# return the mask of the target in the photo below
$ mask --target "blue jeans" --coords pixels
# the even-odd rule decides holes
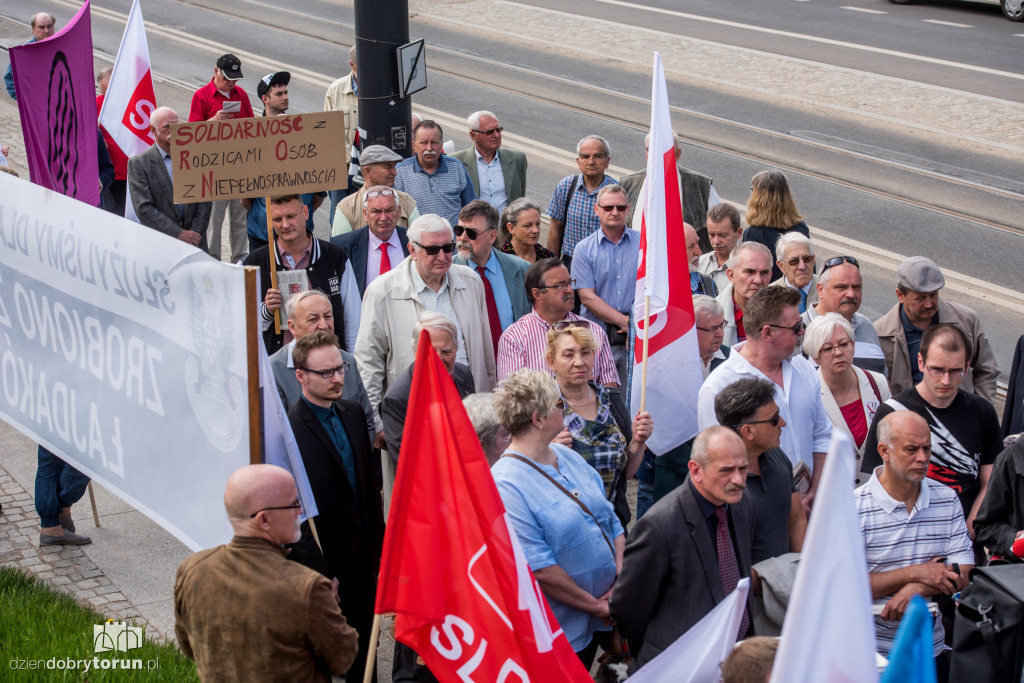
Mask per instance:
[[[637,499],[636,520],[640,519],[650,508],[654,502],[654,481],[649,482],[639,481]]]
[[[38,462],[35,486],[35,506],[41,521],[41,527],[54,527],[60,525],[60,514],[64,507],[70,507],[83,497],[90,479],[69,465],[40,445],[38,449]]]

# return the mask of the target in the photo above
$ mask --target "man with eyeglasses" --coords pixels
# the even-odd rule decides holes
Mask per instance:
[[[768,380],[745,378],[725,387],[715,400],[716,418],[720,423],[733,429],[740,437],[745,447],[748,465],[746,484],[754,508],[751,565],[790,552],[801,552],[807,528],[807,517],[793,481],[792,467],[788,457],[779,447],[782,430],[787,425],[774,398],[774,384]]]
[[[473,147],[455,152],[452,156],[464,164],[479,198],[487,202],[501,213],[509,203],[525,196],[527,161],[523,152],[502,147],[502,127],[494,114],[488,111],[479,111],[470,115],[467,120]]]
[[[819,301],[808,306],[802,317],[807,326],[816,318],[827,313],[837,313],[843,316],[854,329],[854,352],[853,365],[865,370],[876,372],[887,376],[888,370],[875,328],[871,320],[858,312],[862,301],[863,280],[858,261],[853,256],[835,256],[825,261],[818,277],[816,288]]]
[[[998,417],[992,405],[987,400],[963,390],[962,384],[970,355],[970,341],[959,326],[942,323],[929,327],[922,336],[917,362],[923,371],[921,383],[895,395],[880,406],[870,427],[865,443],[862,467],[864,473],[869,474],[880,464],[878,426],[886,416],[898,410],[909,410],[925,418],[931,434],[931,458],[928,469],[928,477],[951,487],[958,495],[971,538],[975,539],[974,520],[984,498],[995,459],[1002,450],[1002,437]]]
[[[337,580],[342,611],[359,634],[359,652],[353,664],[354,671],[362,672],[365,666],[374,609],[376,585],[385,528],[380,484],[372,458],[372,450],[365,427],[366,419],[360,404],[341,398],[347,362],[342,359],[336,336],[326,331],[317,331],[298,339],[293,350],[296,377],[302,387],[302,397],[289,411],[288,415],[319,512],[315,521],[322,555],[307,526],[303,525],[302,539],[294,546],[296,560]]]
[[[819,378],[811,363],[801,356],[792,354],[802,338],[805,327],[797,308],[800,298],[794,289],[779,287],[765,287],[753,294],[747,302],[744,317],[747,340],[733,347],[729,358],[708,376],[701,388],[698,401],[698,426],[702,429],[719,423],[715,411],[715,399],[722,390],[739,379],[750,378],[769,380],[775,385],[775,401],[786,424],[782,429],[780,445],[794,468],[802,462],[812,471],[810,488],[804,500],[806,506],[810,506],[822,472],[825,458],[831,439],[832,425],[821,399]]]
[[[452,225],[457,224],[458,212],[477,196],[465,166],[460,162],[444,154],[442,149],[443,132],[439,124],[430,119],[419,122],[413,129],[413,149],[415,156],[398,163],[394,187],[412,196],[421,212],[437,214],[444,218]]]
[[[424,310],[445,314],[456,326],[458,341],[457,361],[469,366],[477,391],[488,391],[496,385],[494,348],[487,320],[485,293],[481,279],[468,267],[451,263],[456,246],[453,232],[447,220],[435,214],[425,214],[412,223],[408,231],[410,256],[371,283],[364,292],[361,325],[354,352],[372,406],[379,406],[386,390],[416,358],[408,340],[419,316]]]
[[[594,369],[594,381],[609,387],[619,387],[619,377],[603,325],[596,325],[572,313],[574,298],[574,284],[565,265],[557,257],[539,260],[530,266],[523,279],[528,299],[533,306],[532,310],[504,331],[499,341],[497,357],[497,373],[499,382],[515,371],[526,368],[554,373],[546,359],[548,330],[553,326],[557,329],[575,325],[586,326],[594,336],[599,346]]]
[[[34,15],[31,20],[30,25],[33,35],[25,44],[43,41],[53,36],[55,32],[56,24],[56,19],[50,14],[45,12],[41,12]],[[4,79],[5,86],[11,98],[17,100],[16,92],[12,67],[10,64],[5,72]]]
[[[788,287],[797,291],[801,299],[797,309],[802,315],[817,299],[816,285],[818,280],[814,273],[815,261],[813,246],[810,240],[799,232],[790,232],[783,235],[776,244],[776,252],[778,256],[776,264],[784,275],[771,283],[770,286]]]
[[[550,218],[547,247],[560,257],[569,269],[577,243],[597,230],[600,224],[595,211],[598,190],[618,182],[605,173],[610,163],[610,146],[604,138],[591,134],[577,143],[577,164],[581,174],[568,176],[558,182],[546,212]]]
[[[359,190],[350,194],[340,201],[332,215],[332,239],[346,233],[357,231],[369,223],[366,211],[368,204],[366,195],[370,192],[380,192],[382,188],[391,189],[395,194],[395,199],[399,213],[394,222],[399,227],[406,228],[420,215],[414,199],[408,194],[394,189],[397,162],[402,161],[402,157],[383,145],[370,145],[361,151],[359,156],[360,172],[364,181]]]
[[[360,298],[352,268],[344,251],[330,242],[316,238],[307,230],[308,208],[298,194],[271,196],[270,212],[275,234],[275,253],[272,260],[277,271],[304,271],[308,285],[304,289],[319,289],[331,298],[335,330],[349,352],[354,348],[360,324]],[[268,245],[255,250],[246,257],[242,265],[260,267],[261,302],[259,312],[267,354],[272,354],[293,339],[292,333],[282,324],[282,333],[275,333],[274,314],[282,308],[284,300],[280,289],[270,287],[271,256]]]
[[[243,681],[265,680],[271,671],[277,680],[324,680],[347,673],[356,658],[358,635],[339,609],[336,584],[318,572],[286,558],[285,545],[300,539],[299,515],[302,511],[295,482],[290,472],[274,465],[258,464],[240,468],[231,474],[224,492],[224,505],[235,534],[229,544],[191,554],[178,568],[174,585],[175,635],[184,655],[195,661],[200,680]]]
[[[524,279],[529,264],[517,256],[503,253],[493,247],[498,234],[499,212],[495,207],[483,200],[478,199],[471,202],[459,212],[459,223],[454,229],[457,240],[458,255],[454,259],[454,263],[470,267],[479,275],[484,286],[488,320],[495,354],[502,332],[531,309],[526,295]]]
[[[626,193],[620,185],[612,184],[599,189],[594,210],[601,228],[578,242],[573,255],[571,273],[582,305],[581,316],[605,328],[620,379],[626,377],[629,367],[628,340],[630,325],[630,315],[634,301],[641,232],[627,228],[625,219],[629,205]]]
[[[971,351],[962,384],[963,390],[976,394],[993,403],[996,397],[996,381],[1000,373],[995,357],[975,312],[966,306],[939,299],[939,291],[945,284],[942,273],[933,261],[923,256],[915,256],[904,261],[897,267],[897,304],[874,323],[888,368],[888,376],[894,395],[922,382],[923,375],[917,360],[923,332],[936,323],[949,323],[958,326],[969,339]]]
[[[397,190],[381,185],[361,189],[357,194],[344,198],[342,204],[358,198],[363,203],[362,214],[365,224],[359,229],[334,236],[330,240],[345,252],[351,262],[360,296],[364,294],[367,286],[380,276],[389,272],[409,255],[407,227],[400,227],[400,202]]]

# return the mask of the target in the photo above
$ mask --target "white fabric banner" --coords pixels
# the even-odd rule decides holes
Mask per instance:
[[[242,268],[218,262],[183,242],[12,176],[0,173],[0,417],[124,499],[195,550],[229,541],[232,533],[221,500],[229,473],[249,463],[244,278]]]
[[[99,122],[107,131],[126,156],[131,157],[147,150],[155,141],[150,130],[150,115],[156,107],[155,89],[152,81],[150,59],[141,8],[138,0],[134,0],[115,61],[99,118]]]
[[[769,683],[816,683],[822,681],[841,683],[873,683],[878,680],[874,618],[864,543],[858,519],[852,484],[855,472],[855,450],[849,437],[835,429],[824,467],[784,622],[778,650]]]

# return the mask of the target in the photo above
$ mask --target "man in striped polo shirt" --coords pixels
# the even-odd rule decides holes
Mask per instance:
[[[458,160],[442,153],[443,130],[434,120],[423,120],[413,128],[413,149],[416,155],[397,164],[394,188],[412,196],[421,215],[434,213],[444,217],[452,226],[457,225],[460,210],[477,197],[474,187],[465,166]]]
[[[954,490],[927,477],[931,450],[931,436],[928,424],[921,416],[908,410],[898,410],[885,417],[878,425],[878,450],[884,464],[876,469],[867,483],[854,491],[865,548],[873,597],[884,606],[876,620],[877,650],[888,657],[901,619],[912,596],[951,595],[967,584],[966,578],[974,563],[974,556],[962,509]],[[933,647],[939,682],[948,680],[949,665],[941,617],[936,617],[933,632]]]

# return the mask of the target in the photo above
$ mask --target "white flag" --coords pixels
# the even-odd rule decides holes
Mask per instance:
[[[150,115],[157,106],[143,19],[138,0],[134,0],[114,65],[99,117],[99,122],[127,157],[131,157],[146,150],[155,143],[150,130]]]
[[[634,411],[640,408],[644,338],[645,297],[650,297],[649,341],[645,407],[652,417],[655,427],[646,445],[653,453],[662,454],[682,444],[697,434],[697,399],[703,376],[698,347],[689,272],[678,265],[687,263],[682,208],[665,80],[660,54],[654,52],[651,128],[645,185],[647,190],[641,202],[641,244],[633,316],[636,336],[631,406]]]
[[[668,647],[629,678],[630,683],[717,683],[720,679],[720,665],[733,650],[747,600],[750,578],[741,579],[735,589],[709,613]]]
[[[865,550],[853,493],[855,454],[851,439],[838,431],[834,433],[815,500],[815,504],[785,618],[770,683],[873,683],[877,681],[875,629]]]

